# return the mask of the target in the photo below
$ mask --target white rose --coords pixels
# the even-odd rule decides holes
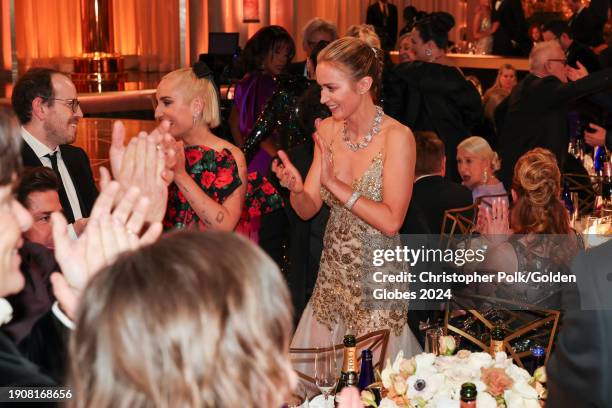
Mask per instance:
[[[520,381],[522,382],[515,382],[512,387],[512,391],[516,392],[522,397],[526,399],[532,399],[537,400],[538,397],[537,392],[533,387],[526,382]]]
[[[479,408],[495,408],[497,407],[497,403],[496,399],[487,392],[478,392],[476,402],[476,406]]]
[[[0,298],[0,326],[7,323],[11,321],[13,312],[12,306],[10,304],[6,299],[2,298]]]
[[[417,370],[418,371],[424,370],[428,370],[433,367],[434,364],[436,360],[436,356],[434,354],[428,353],[422,353],[414,357],[415,359]]]
[[[513,365],[510,366],[505,370],[507,375],[515,381],[515,383],[522,382],[528,383],[531,379],[531,376],[528,371],[513,364]]]
[[[472,353],[468,358],[468,362],[467,363],[470,368],[476,371],[480,371],[481,368],[487,368],[491,366],[493,362],[492,357],[487,353],[481,352]]]

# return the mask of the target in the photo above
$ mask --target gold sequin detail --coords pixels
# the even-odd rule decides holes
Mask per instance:
[[[351,213],[325,188],[321,188],[321,196],[331,210],[324,238],[324,246],[318,276],[311,301],[315,316],[319,322],[331,328],[340,320],[344,321],[346,327],[351,329],[357,335],[387,328],[399,336],[407,320],[407,301],[405,309],[397,310],[368,310],[363,306],[361,281],[362,271],[362,241],[373,234],[378,234],[385,248],[393,248],[400,244],[399,236],[385,238],[380,232]],[[364,197],[374,201],[382,202],[383,160],[382,150],[372,161],[370,165],[360,179],[355,180],[352,186],[355,191],[359,191]]]

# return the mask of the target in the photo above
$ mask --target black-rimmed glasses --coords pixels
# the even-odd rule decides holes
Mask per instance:
[[[55,98],[50,98],[46,100],[55,100],[63,102],[71,109],[73,113],[77,113],[80,105],[80,100],[79,102],[78,98],[70,99],[57,98],[53,97]]]

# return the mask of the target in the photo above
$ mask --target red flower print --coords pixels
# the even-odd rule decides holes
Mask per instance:
[[[252,172],[248,174],[248,179],[249,181],[253,181],[257,179],[257,172]]]
[[[202,173],[201,180],[201,184],[205,186],[206,188],[210,188],[211,185],[215,179],[215,174],[209,171],[205,171]]]
[[[192,166],[200,160],[202,159],[203,155],[203,153],[198,149],[189,149],[185,151],[185,156],[187,163],[191,166]]]
[[[224,187],[226,186],[233,181],[232,169],[230,168],[220,168],[217,172],[217,176],[214,183],[215,187],[219,189]]]
[[[262,187],[262,191],[267,195],[271,195],[275,193],[276,191],[276,190],[272,184],[268,182],[265,182]]]

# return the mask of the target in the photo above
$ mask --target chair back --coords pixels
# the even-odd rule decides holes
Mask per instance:
[[[469,206],[446,210],[443,219],[440,240],[441,248],[455,247],[457,241],[456,235],[471,235],[475,229],[475,223],[477,216],[478,204],[475,203]]]
[[[539,309],[535,306],[519,302],[478,295],[462,295],[461,298],[456,297],[447,305],[444,322],[445,333],[461,336],[461,341],[458,349],[470,348],[485,352],[489,351],[490,332],[502,316],[502,323],[505,329],[504,346],[506,352],[518,366],[525,368],[523,361],[529,358],[531,354],[530,347],[534,344],[541,344],[545,349],[545,364],[548,360],[557,334],[561,311],[553,310]],[[453,317],[459,309],[465,313],[462,317],[462,323],[457,323]],[[474,305],[478,305],[478,309],[474,309]],[[492,318],[497,318],[494,322]]]
[[[317,352],[328,352],[334,350],[336,355],[336,362],[338,371],[340,371],[342,363],[344,344],[337,344],[332,347],[324,348],[291,348],[289,352],[292,364],[295,371],[302,380],[315,385],[314,370],[315,359]],[[356,339],[356,349],[357,365],[361,365],[361,351],[365,349],[371,349],[373,356],[373,364],[375,369],[382,369],[385,359],[390,333],[389,329],[383,329],[366,334]]]
[[[597,175],[566,173],[562,175],[562,187],[566,182],[570,193],[576,193],[577,200],[574,204],[580,215],[587,215],[592,213],[595,208],[597,198],[601,193],[602,177]]]

